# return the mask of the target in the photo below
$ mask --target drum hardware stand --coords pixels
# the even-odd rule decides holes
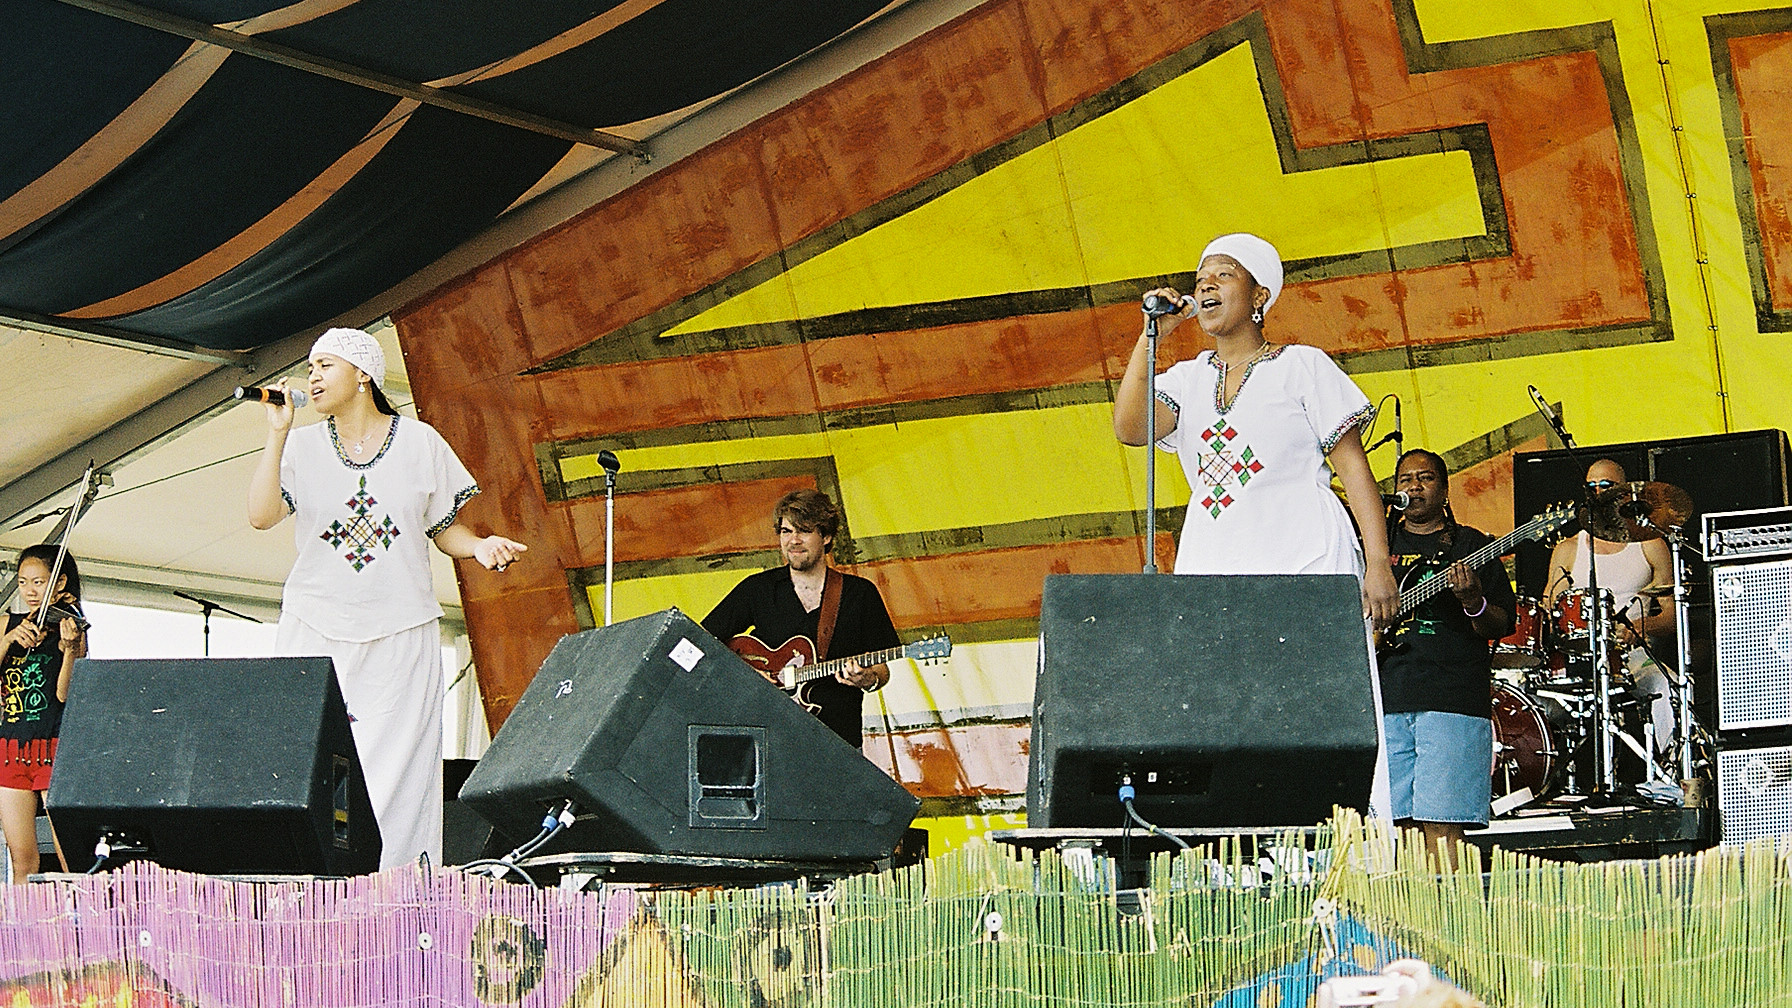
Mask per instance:
[[[1695,728],[1692,699],[1690,636],[1690,589],[1684,578],[1685,563],[1682,556],[1682,549],[1690,550],[1704,560],[1705,556],[1689,544],[1679,528],[1663,528],[1654,524],[1645,516],[1639,521],[1662,532],[1669,543],[1673,573],[1673,596],[1675,612],[1676,666],[1672,686],[1675,692],[1675,704],[1679,774],[1682,781],[1693,781],[1695,772]]]
[[[1594,600],[1593,609],[1595,621],[1589,632],[1589,642],[1594,651],[1592,656],[1597,704],[1594,729],[1599,772],[1597,791],[1609,793],[1616,790],[1615,753],[1613,736],[1618,732],[1613,722],[1611,695],[1613,678],[1611,663],[1611,630],[1614,601],[1610,592],[1599,588],[1592,557],[1594,553],[1589,532],[1589,582]]]

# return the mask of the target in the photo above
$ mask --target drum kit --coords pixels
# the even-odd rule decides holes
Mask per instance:
[[[1550,605],[1534,597],[1518,599],[1512,633],[1492,645],[1492,716],[1494,729],[1493,788],[1496,812],[1568,795],[1620,791],[1618,753],[1620,745],[1638,758],[1624,761],[1624,788],[1657,801],[1677,801],[1682,780],[1693,777],[1692,733],[1680,728],[1693,724],[1689,683],[1676,673],[1648,679],[1655,684],[1666,681],[1675,713],[1673,738],[1651,738],[1651,696],[1639,696],[1632,668],[1643,668],[1640,638],[1623,644],[1619,630],[1629,598],[1616,601],[1592,579],[1587,587],[1559,593]],[[1681,572],[1682,527],[1694,511],[1690,496],[1678,487],[1658,482],[1630,482],[1599,490],[1577,509],[1580,527],[1601,541],[1627,543],[1666,538],[1673,554],[1674,584],[1646,588],[1640,595],[1675,606],[1678,649],[1672,669],[1687,668],[1687,592]]]

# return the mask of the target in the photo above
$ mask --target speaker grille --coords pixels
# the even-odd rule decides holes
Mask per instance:
[[[1792,745],[1721,751],[1718,760],[1718,794],[1721,813],[1721,843],[1740,844],[1756,838],[1792,834]]]
[[[1718,724],[1720,731],[1792,724],[1792,559],[1715,568],[1713,572],[1717,640]]]

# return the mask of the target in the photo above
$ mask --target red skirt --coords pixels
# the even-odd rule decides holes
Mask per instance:
[[[52,771],[52,765],[58,739],[51,738],[26,740],[0,739],[0,787],[41,792],[48,789]]]

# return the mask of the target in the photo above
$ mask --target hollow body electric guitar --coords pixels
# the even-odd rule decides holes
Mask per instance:
[[[1395,651],[1407,646],[1406,636],[1411,625],[1410,614],[1420,606],[1448,589],[1448,579],[1438,575],[1458,561],[1434,560],[1415,564],[1404,576],[1395,623],[1380,635],[1379,650]],[[1531,519],[1511,532],[1488,543],[1460,560],[1471,568],[1478,568],[1489,561],[1505,555],[1525,541],[1547,539],[1576,520],[1574,509],[1567,504],[1558,504]]]
[[[950,655],[952,647],[949,637],[943,634],[898,647],[875,651],[848,658],[835,659],[816,663],[814,642],[802,634],[792,637],[774,649],[750,634],[740,634],[729,640],[728,646],[758,672],[788,693],[813,714],[821,708],[808,699],[809,688],[818,680],[835,676],[852,660],[865,668],[905,657],[918,661],[940,660]]]

